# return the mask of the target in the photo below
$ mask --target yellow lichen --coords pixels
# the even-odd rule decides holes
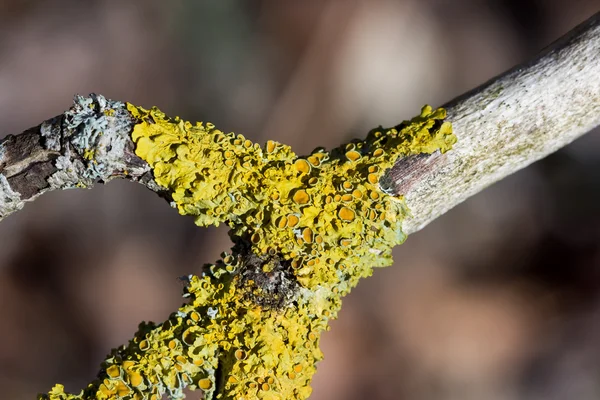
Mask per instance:
[[[87,399],[157,399],[165,393],[174,398],[181,398],[184,386],[205,390],[205,398],[236,399],[306,399],[311,393],[310,382],[322,354],[318,347],[320,334],[339,310],[342,297],[374,268],[391,264],[391,248],[406,239],[400,227],[407,211],[401,196],[390,196],[379,187],[379,179],[400,157],[449,150],[456,139],[448,122],[443,122],[446,111],[425,106],[420,115],[391,129],[375,129],[362,141],[356,141],[328,152],[318,149],[306,157],[297,157],[288,146],[270,141],[262,148],[239,135],[219,131],[210,123],[191,124],[177,118],[171,119],[156,108],[148,110],[128,104],[128,109],[138,121],[132,132],[137,154],[151,166],[156,182],[168,191],[180,214],[193,216],[199,226],[226,223],[231,227],[235,245],[233,254],[227,254],[200,276],[190,274],[185,296],[190,299],[162,325],[143,325],[129,345],[116,349],[105,362],[99,378],[78,395],[66,394],[59,384],[44,398],[54,400]]]
[[[93,159],[95,155],[95,150],[93,149],[86,149],[84,152],[83,156],[84,158],[85,159],[89,161],[89,160],[93,160]]]

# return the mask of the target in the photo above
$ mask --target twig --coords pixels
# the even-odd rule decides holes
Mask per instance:
[[[89,188],[98,182],[104,183],[116,178],[124,178],[142,183],[150,189],[160,194],[163,190],[153,180],[149,165],[135,154],[131,134],[135,121],[122,102],[106,100],[103,96],[92,95],[88,98],[76,96],[72,107],[63,114],[45,121],[17,136],[9,135],[0,141],[0,220],[24,207],[25,203],[33,200],[42,194],[57,189]]]
[[[600,124],[600,13],[593,16],[550,46],[532,61],[514,68],[445,105],[455,133],[459,139],[452,152],[442,156],[438,153],[418,160],[400,160],[389,174],[395,193],[404,195],[412,216],[406,219],[402,229],[409,234],[421,229],[434,219],[491,184],[554,152]],[[0,219],[23,207],[25,203],[50,190],[77,187],[89,187],[94,181],[79,174],[86,169],[83,153],[78,154],[72,145],[62,148],[44,145],[50,140],[64,147],[74,133],[61,130],[60,125],[66,113],[28,130],[17,136],[9,135],[0,142]],[[126,177],[150,185],[152,190],[159,191],[148,175],[144,176],[149,170],[147,166],[140,168],[140,160],[135,157],[126,123],[120,132],[115,132],[129,143],[123,156],[121,168],[108,166],[113,172],[99,179],[106,181],[115,177]],[[79,161],[62,159],[66,164],[75,164],[77,168],[71,170],[69,180],[64,177],[48,181],[48,177],[61,168],[51,164],[63,153],[68,157],[76,157]],[[112,160],[120,160],[117,154]]]
[[[448,104],[448,119],[454,127],[459,142],[448,152],[456,140],[442,110],[424,107],[421,115],[390,129],[373,129],[366,138],[328,152],[319,150],[306,157],[298,157],[286,146],[270,141],[262,148],[239,136],[218,131],[210,124],[195,125],[167,117],[157,109],[148,110],[105,99],[101,96],[77,97],[71,110],[17,136],[9,136],[0,142],[0,219],[22,208],[25,203],[50,190],[86,187],[118,177],[139,182],[168,199],[181,213],[195,216],[198,226],[228,222],[235,248],[201,274],[187,277],[186,295],[190,300],[161,325],[143,324],[129,344],[113,350],[104,363],[97,379],[78,395],[66,394],[61,384],[41,398],[55,400],[160,398],[165,392],[173,398],[182,398],[184,386],[203,389],[208,398],[306,398],[310,393],[309,383],[321,354],[318,348],[319,335],[339,310],[341,299],[362,277],[370,275],[373,267],[391,264],[391,248],[413,232],[484,187],[571,142],[600,123],[600,13],[549,48],[534,61],[514,69]]]

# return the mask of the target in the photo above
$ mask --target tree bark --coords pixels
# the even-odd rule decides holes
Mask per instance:
[[[403,225],[405,233],[416,232],[450,209],[491,184],[558,150],[600,124],[600,13],[593,16],[547,48],[534,59],[516,67],[444,105],[458,140],[451,153],[413,156],[400,160],[381,182],[396,194],[404,196],[412,215]],[[134,122],[122,103],[104,99],[101,95],[87,98],[76,96],[74,106],[64,113],[16,136],[10,135],[0,141],[0,219],[22,208],[25,203],[50,190],[90,187],[97,182],[105,182],[118,177],[139,182],[161,195],[161,189],[152,179],[149,166],[134,153],[134,145],[129,136]],[[85,158],[89,154],[94,154],[94,160]]]
[[[449,125],[442,121],[445,112],[425,107],[420,117],[385,132],[374,130],[366,141],[353,143],[330,153],[320,152],[299,159],[286,147],[270,141],[264,151],[241,136],[213,134],[213,124],[193,126],[178,119],[170,119],[155,109],[150,112],[96,95],[77,96],[70,110],[16,136],[11,135],[0,141],[0,219],[12,214],[43,193],[58,189],[85,188],[120,177],[138,182],[173,202],[185,214],[206,215],[200,226],[246,215],[230,226],[239,230],[234,250],[199,276],[189,275],[185,295],[191,299],[162,325],[144,324],[129,344],[113,350],[95,381],[78,395],[67,395],[59,384],[41,399],[61,400],[101,398],[128,399],[139,394],[182,398],[184,386],[201,388],[209,398],[228,391],[284,389],[286,398],[307,398],[314,365],[302,365],[308,358],[293,359],[302,349],[314,364],[321,358],[317,336],[337,314],[342,298],[361,277],[369,276],[374,263],[390,253],[391,246],[404,240],[399,225],[407,205],[411,215],[402,221],[404,233],[415,232],[454,206],[494,182],[559,149],[600,124],[600,14],[595,15],[531,61],[509,71],[444,106],[458,142],[446,153],[454,141]],[[273,180],[279,190],[295,178],[300,184],[280,197],[277,191],[256,205],[251,215],[241,205],[256,193],[265,194],[264,187],[237,182],[246,176],[266,176],[282,166],[296,169]],[[260,377],[260,385],[223,389],[242,382],[228,373],[250,363],[250,351],[263,352],[261,357],[251,354],[254,367],[279,363],[271,349],[290,357],[281,357],[286,367],[280,375]],[[308,259],[294,255],[280,256],[270,245],[261,257],[250,249],[263,238],[251,229],[262,226],[293,233],[283,237],[306,254]],[[200,171],[193,159],[212,163],[210,155],[223,155],[222,165],[238,169],[236,177],[220,181],[209,173],[214,163]],[[318,221],[333,201],[328,217],[334,222],[316,233],[307,227],[293,231],[303,210],[309,210],[307,221]],[[311,199],[307,188],[320,182],[319,188],[336,189],[322,208],[307,207]],[[369,203],[361,200],[361,215],[341,203],[367,198],[359,188],[369,180]],[[278,218],[261,212],[282,201],[296,204]],[[358,222],[356,229],[319,247],[330,233],[341,229],[351,221]],[[175,196],[157,183],[189,179],[188,185],[178,184]],[[205,200],[206,208],[193,209],[210,187],[220,196]],[[405,155],[380,179],[381,174],[397,158],[385,158],[388,150]],[[234,210],[217,217],[212,212],[222,206],[224,196]],[[317,172],[307,179],[312,168],[321,168],[327,163],[335,171]],[[233,182],[248,193],[231,193],[227,185]],[[143,126],[136,139],[139,158],[132,136],[135,126]],[[245,352],[236,334],[252,343]],[[267,159],[271,169],[252,168]],[[193,128],[202,133],[202,140],[188,134]],[[386,224],[391,233],[374,236]],[[223,327],[238,329],[231,338]],[[241,149],[238,156],[223,143]],[[345,253],[331,254],[341,247],[351,248]],[[255,160],[241,152],[252,149]],[[277,158],[276,153],[289,154],[288,158]],[[367,159],[371,164],[352,164]],[[192,197],[193,204],[181,202]],[[285,341],[295,337],[294,345]],[[353,244],[356,237],[366,236]]]

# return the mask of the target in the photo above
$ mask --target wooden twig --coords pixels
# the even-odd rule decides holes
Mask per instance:
[[[197,225],[228,223],[235,248],[201,274],[186,277],[186,303],[163,324],[143,324],[130,343],[113,350],[104,362],[98,378],[77,395],[67,394],[61,384],[40,398],[55,400],[160,398],[163,394],[182,399],[184,387],[204,389],[207,398],[269,398],[304,399],[310,395],[309,383],[321,354],[318,348],[319,335],[339,310],[342,297],[376,266],[391,264],[391,247],[460,202],[494,182],[559,149],[600,124],[600,13],[548,48],[533,61],[513,69],[447,104],[447,124],[444,110],[424,107],[421,115],[390,129],[374,129],[364,141],[357,141],[329,152],[318,150],[306,157],[298,157],[286,146],[270,141],[262,148],[241,136],[223,133],[209,123],[194,125],[165,115],[157,109],[148,110],[95,95],[77,98],[69,111],[19,135],[0,140],[0,219],[22,208],[25,203],[50,190],[87,187],[119,177],[138,182],[168,199],[181,213],[195,216]]]

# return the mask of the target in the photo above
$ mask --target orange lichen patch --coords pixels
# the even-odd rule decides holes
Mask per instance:
[[[279,217],[276,221],[276,224],[279,229],[282,229],[286,227],[288,223],[288,218],[285,216],[281,216],[283,217]]]
[[[271,140],[268,140],[266,144],[266,152],[269,153],[273,153],[275,150],[278,144],[278,143]]]
[[[345,221],[350,221],[354,220],[355,216],[355,212],[347,207],[343,207],[339,210],[338,214],[339,218]]]
[[[291,228],[295,227],[299,222],[299,218],[295,215],[291,214],[293,215],[289,215],[287,219],[287,226]]]
[[[122,366],[126,371],[129,371],[135,364],[135,362],[131,361],[123,361]]]
[[[132,393],[131,389],[127,386],[125,382],[118,380],[112,391],[115,394],[120,397],[124,397],[127,396]]]
[[[361,154],[359,152],[352,150],[345,153],[346,156],[349,160],[354,162],[360,159],[361,158]]]
[[[342,194],[341,200],[345,202],[348,202],[353,200],[353,196],[350,194],[344,194],[343,196]]]
[[[190,275],[186,281],[186,302],[162,325],[144,324],[129,344],[114,350],[103,365],[102,379],[93,383],[78,395],[66,394],[62,386],[55,386],[44,400],[124,400],[159,399],[164,395],[182,399],[184,387],[204,390],[205,399],[286,400],[304,400],[311,394],[310,381],[322,354],[318,348],[319,336],[339,311],[342,299],[362,277],[370,275],[373,268],[391,264],[391,248],[406,239],[401,229],[407,210],[401,195],[393,197],[381,190],[379,181],[398,159],[412,155],[448,150],[455,141],[443,110],[424,107],[420,115],[393,128],[373,130],[365,139],[327,152],[319,148],[306,157],[298,157],[288,146],[270,141],[263,148],[253,144],[243,136],[219,131],[210,123],[191,123],[168,117],[156,108],[148,110],[128,104],[127,109],[136,120],[132,134],[136,155],[148,163],[156,183],[171,197],[172,203],[181,214],[193,216],[199,226],[228,223],[238,244],[262,259],[273,258],[260,270],[267,286],[243,283],[248,254],[223,255],[223,261],[203,269],[202,276]],[[283,279],[274,264],[283,266],[285,280],[297,286],[282,307],[268,307],[255,299],[267,295],[271,283]],[[217,369],[227,380],[226,385],[218,385]]]
[[[309,173],[311,169],[311,166],[307,160],[303,159],[299,159],[295,161],[295,166],[298,172],[305,173]]]
[[[212,381],[209,379],[201,379],[198,383],[199,387],[203,390],[207,390],[211,388],[212,386]]]
[[[327,153],[317,152],[312,154],[311,154],[307,159],[310,164],[315,167],[320,167],[321,163],[328,159],[328,157],[329,157]]]
[[[228,150],[223,153],[225,158],[228,159],[234,159],[235,157],[235,153],[232,151]]]
[[[184,357],[180,355],[179,355],[176,357],[176,361],[181,364],[185,364],[188,363],[188,360]]]
[[[306,191],[301,189],[302,190],[298,190],[294,193],[293,198],[292,198],[295,203],[301,205],[303,204],[307,204],[310,200],[310,198]]]
[[[245,359],[247,355],[246,352],[240,349],[237,349],[234,354],[236,359],[239,360],[243,360]]]
[[[114,394],[115,394],[115,391],[107,387],[106,384],[103,383],[99,385],[98,394],[102,396],[104,396],[104,398],[108,398]],[[53,397],[56,399],[60,399],[63,397]]]
[[[134,387],[138,387],[143,384],[143,378],[141,374],[137,372],[132,372],[128,374],[130,384]]]
[[[309,228],[307,227],[306,229],[305,227],[302,233],[303,238],[306,243],[312,243],[313,241],[313,231]]]
[[[368,182],[374,185],[378,183],[379,179],[378,175],[374,173],[372,173],[368,175]]]
[[[348,247],[349,246],[352,244],[352,240],[351,239],[343,238],[345,239],[340,239],[339,244],[344,247]]]
[[[112,378],[116,378],[120,376],[120,369],[118,366],[114,365],[113,365],[108,368],[107,369],[107,375]]]

